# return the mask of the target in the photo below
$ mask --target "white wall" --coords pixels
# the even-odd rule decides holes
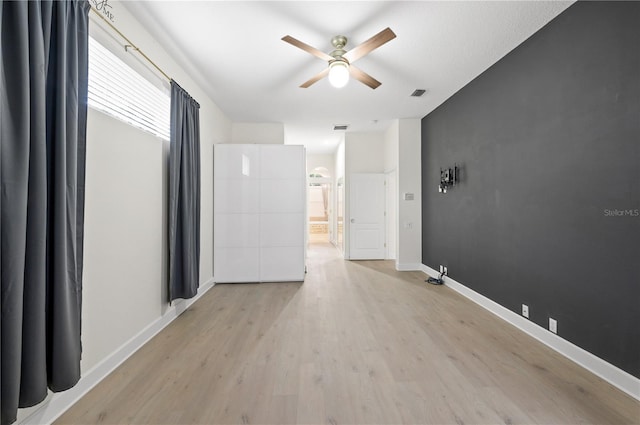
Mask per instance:
[[[58,415],[149,337],[182,311],[188,303],[179,300],[170,307],[166,301],[167,287],[167,223],[166,215],[168,174],[167,170],[168,152],[167,144],[154,136],[95,110],[89,109],[87,127],[86,191],[82,323],[82,379],[74,388],[48,397],[42,404],[19,412],[19,422],[30,423],[49,422]],[[201,290],[210,288],[213,278],[213,144],[231,141],[231,122],[182,67],[149,35],[120,2],[112,0],[110,4],[115,17],[115,25],[169,75],[173,78],[200,103],[201,143],[201,241],[200,278]],[[98,31],[99,18],[92,17],[90,31]],[[168,85],[159,78],[154,83]],[[149,75],[160,75],[155,70]]]
[[[398,256],[396,262],[396,269],[401,270],[420,270],[422,262],[421,199],[421,119],[399,119],[398,124],[399,135],[398,166],[398,192],[399,197],[398,218]],[[413,193],[414,200],[404,200],[404,193]]]
[[[83,293],[82,326],[82,371],[87,371],[161,315],[166,293],[165,259],[167,239],[166,235],[167,171],[164,159],[167,151],[164,141],[116,119],[90,108],[88,114],[88,135],[87,148]]]
[[[160,252],[166,243],[166,196],[168,148],[158,139],[145,132],[90,109],[88,120],[87,137],[86,228],[84,283],[86,290],[83,306],[83,354],[82,371],[88,370],[153,321],[157,319],[167,310],[166,295],[166,253]],[[213,144],[230,141],[231,135],[231,122],[187,73],[130,14],[121,2],[112,1],[112,5],[117,27],[170,76],[176,80],[200,105],[201,141],[201,237],[200,285],[213,280]],[[92,18],[90,28],[101,22]]]
[[[345,177],[345,142],[343,138],[337,146],[336,151],[334,155],[335,161],[335,174],[336,180]]]
[[[422,247],[421,230],[422,219],[421,214],[421,119],[400,119],[394,120],[384,135],[384,147],[385,155],[384,162],[385,172],[396,170],[396,193],[397,217],[395,228],[397,237],[396,256],[396,270],[421,270]],[[404,200],[404,193],[413,193],[414,200]]]
[[[281,123],[257,123],[233,122],[231,128],[231,142],[239,144],[284,144],[284,125]]]
[[[398,211],[399,206],[398,183],[398,171],[399,163],[398,159],[399,151],[399,120],[395,119],[384,134],[384,169],[387,176],[387,196],[391,197],[386,200],[387,210],[387,224],[386,229],[387,251],[387,259],[398,260],[398,236],[399,232]]]
[[[392,120],[392,123],[384,134],[384,168],[385,172],[389,172],[398,168],[399,142],[399,120]]]
[[[231,139],[231,121],[197,84],[190,74],[185,70],[191,68],[189,64],[182,62],[178,63],[170,53],[166,51],[160,43],[146,31],[144,27],[133,17],[125,7],[127,2],[112,0],[108,2],[115,16],[114,25],[133,42],[165,72],[190,94],[200,105],[201,149],[201,262],[200,269],[201,283],[205,282],[213,276],[213,195],[212,191],[213,181],[213,143],[228,143]],[[92,18],[90,28],[100,25],[104,27],[99,18]],[[93,131],[98,132],[104,129],[93,129],[88,127],[88,143]],[[132,51],[131,57],[139,61],[141,56]],[[158,72],[142,61],[156,75],[162,78]],[[113,34],[113,30],[107,29],[108,33]]]
[[[342,243],[339,242],[338,218],[340,206],[341,204],[343,208],[343,221],[346,216],[344,181],[345,175],[345,148],[344,135],[342,139],[339,143],[334,154],[335,185],[334,186],[336,219],[334,221],[334,227],[333,235],[335,235],[335,244],[343,255],[345,255],[344,244],[345,235],[344,230],[344,221],[343,226]],[[338,189],[338,183],[342,180],[343,189],[341,193]]]
[[[384,158],[385,150],[384,133],[380,132],[355,132],[345,134],[345,170],[347,178],[350,174],[359,173],[384,173]]]
[[[307,171],[307,175],[313,172],[314,168],[323,167],[327,169],[329,173],[331,178],[334,179],[336,175],[335,172],[335,156],[332,154],[319,154],[307,153],[306,157]]]

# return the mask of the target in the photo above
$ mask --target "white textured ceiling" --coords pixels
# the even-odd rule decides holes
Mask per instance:
[[[570,5],[573,1],[499,1],[495,2],[379,1],[334,2],[290,1],[280,2],[262,1],[129,1],[124,4],[131,12],[174,56],[187,63],[185,67],[196,71],[194,78],[233,122],[284,122],[286,143],[305,144],[310,152],[332,152],[340,137],[333,129],[333,124],[349,124],[349,131],[384,130],[392,118],[422,118],[543,26]],[[358,61],[357,66],[383,83],[375,91],[352,79],[344,89],[334,89],[325,79],[306,89],[297,87],[325,67],[327,63],[282,41],[283,35],[290,35],[327,53],[333,50],[329,40],[340,33],[348,38],[347,51],[387,27],[391,27],[398,37]],[[418,87],[428,91],[421,99],[408,96]]]

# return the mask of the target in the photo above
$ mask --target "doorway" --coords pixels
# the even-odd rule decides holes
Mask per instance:
[[[308,221],[308,239],[309,243],[328,243],[332,241],[333,232],[332,219],[332,184],[331,177],[326,173],[320,173],[317,168],[309,176],[307,189],[308,193],[307,199],[308,199],[307,211]]]
[[[330,219],[330,208],[329,208],[331,192],[331,183],[309,183],[308,192],[308,204],[309,236],[309,242],[316,243],[329,243],[331,238]]]

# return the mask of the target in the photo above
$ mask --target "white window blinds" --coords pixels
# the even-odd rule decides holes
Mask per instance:
[[[89,39],[88,105],[96,109],[113,116],[143,130],[147,131],[165,140],[169,140],[170,132],[170,95],[154,85],[126,64],[106,48],[92,38]]]

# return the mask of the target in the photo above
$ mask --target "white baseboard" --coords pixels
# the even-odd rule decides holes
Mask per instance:
[[[397,271],[421,271],[422,269],[422,264],[418,263],[400,263],[396,262],[395,267]]]
[[[150,324],[144,329],[121,346],[82,376],[78,383],[69,390],[58,393],[50,393],[45,401],[30,409],[28,415],[18,415],[17,425],[23,425],[50,424],[54,421],[114,370],[158,333],[167,326],[216,284],[212,278],[199,287],[198,293],[195,297],[188,300],[179,300],[174,302],[163,315]]]
[[[456,291],[526,333],[613,385],[636,399],[640,401],[640,379],[622,370],[589,352],[554,334],[544,328],[450,278],[445,275],[444,285]],[[421,270],[431,277],[439,276],[439,272],[423,264]]]

